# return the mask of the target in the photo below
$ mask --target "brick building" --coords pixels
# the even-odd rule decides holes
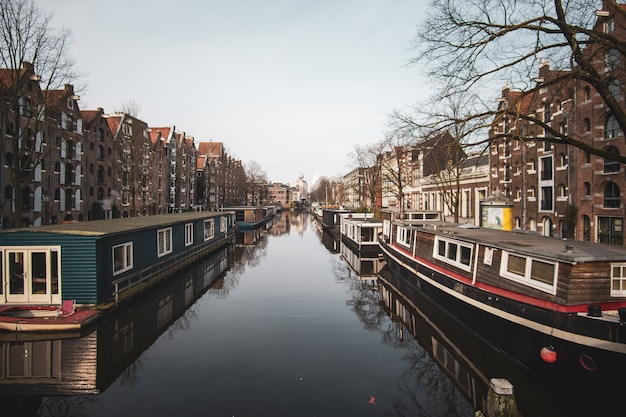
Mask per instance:
[[[78,104],[79,97],[74,94],[73,86],[69,84],[58,90],[42,90],[39,85],[40,77],[34,73],[33,65],[24,62],[19,69],[0,69],[0,93],[2,100],[0,107],[1,120],[0,169],[2,228],[29,226],[87,219],[89,208],[86,203],[84,177],[85,165],[83,120]]]
[[[102,107],[95,110],[81,110],[80,113],[83,120],[83,134],[84,142],[83,149],[85,170],[83,174],[85,207],[87,211],[87,220],[107,218],[112,218],[117,195],[114,176],[115,165],[115,154],[113,150],[112,135]]]
[[[578,147],[551,141],[550,130],[523,117],[517,119],[509,116],[495,120],[490,135],[493,139],[490,152],[491,190],[500,189],[513,200],[514,227],[547,235],[622,245],[624,241],[624,211],[623,194],[626,189],[626,179],[623,165],[610,159],[596,156]],[[538,71],[535,88],[528,91],[513,91],[507,87],[503,89],[500,104],[501,108],[516,108],[519,113],[542,122],[555,131],[574,138],[588,146],[621,155],[626,154],[626,146],[623,133],[605,101],[591,85],[583,81],[562,77],[563,73],[550,69],[549,61],[544,61]],[[625,63],[622,56],[612,51],[590,47],[584,51],[597,71],[603,78],[620,106],[624,106]],[[626,7],[608,1],[598,13],[594,30],[621,39],[626,39]]]

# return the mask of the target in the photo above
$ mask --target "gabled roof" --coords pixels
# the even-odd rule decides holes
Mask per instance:
[[[122,119],[122,115],[115,114],[117,115],[106,115],[106,120],[112,133],[114,137],[116,137],[119,130]]]
[[[98,110],[82,110],[80,111],[81,117],[85,126],[89,125],[94,122],[94,121],[102,110],[100,109]]]
[[[65,100],[67,96],[67,90],[46,90],[45,95],[45,104],[48,109],[57,109],[60,105],[65,103]]]
[[[95,110],[80,110],[80,114],[82,119],[83,119],[83,125],[87,128],[93,125],[98,119],[100,117],[104,114],[103,108],[99,108]]]
[[[167,128],[152,128],[152,126],[149,130],[149,136],[151,144],[154,145],[158,143],[159,141],[163,141],[167,140],[165,138],[167,133],[169,129]]]
[[[416,148],[421,149],[427,149],[441,147],[442,145],[447,146],[454,141],[448,130],[444,132],[433,137],[420,142],[416,144]]]
[[[20,69],[21,70],[4,69],[0,69],[0,88],[5,89],[9,89],[14,87],[14,83],[16,76],[16,72],[19,71],[23,73],[26,70]],[[22,75],[20,73],[20,78]]]
[[[206,155],[221,156],[223,153],[223,142],[198,142],[198,154],[202,155]]]
[[[20,68],[12,69],[4,68],[0,69],[0,88],[5,89],[15,88],[15,83],[16,79],[21,80],[28,72],[34,74],[34,69],[32,64],[28,62],[22,62],[21,66]]]
[[[151,132],[151,136],[154,135],[160,134],[162,139],[163,137],[166,141],[170,136],[170,132],[171,134],[172,128],[170,127],[150,127]]]

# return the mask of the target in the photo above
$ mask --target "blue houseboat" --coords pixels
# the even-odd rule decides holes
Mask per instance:
[[[63,300],[74,300],[77,304],[101,307],[117,301],[189,264],[212,251],[234,241],[234,217],[232,213],[220,212],[189,212],[184,213],[84,222],[7,230],[0,233],[0,306],[5,305],[61,305]]]

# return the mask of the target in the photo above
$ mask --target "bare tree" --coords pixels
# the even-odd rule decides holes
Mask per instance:
[[[3,73],[0,85],[0,111],[2,115],[0,150],[0,167],[8,166],[13,192],[15,218],[19,223],[22,219],[24,195],[22,195],[24,186],[32,180],[35,169],[45,158],[52,146],[43,147],[46,141],[51,142],[51,138],[42,136],[51,129],[47,124],[46,112],[47,95],[52,91],[68,83],[78,81],[81,77],[68,53],[68,49],[71,32],[67,29],[53,30],[50,24],[53,15],[42,13],[33,0],[0,0],[0,69]],[[6,180],[2,177],[0,168],[0,183],[5,184]],[[11,154],[10,160],[5,160],[7,153]]]
[[[379,189],[382,159],[378,157],[384,152],[384,142],[377,142],[379,143],[364,145],[356,145],[353,150],[348,156],[352,161],[354,166],[364,169],[364,175],[363,180],[364,182],[363,189],[369,204],[370,209],[376,210],[376,199]]]
[[[528,114],[520,110],[523,101],[543,88],[551,86],[564,90],[573,83],[584,83],[592,87],[602,99],[622,130],[626,129],[626,109],[620,104],[614,89],[616,73],[624,73],[626,62],[626,45],[619,36],[599,25],[595,11],[602,2],[585,0],[433,0],[429,12],[414,41],[414,57],[411,64],[425,64],[430,78],[438,83],[438,98],[479,90],[483,92],[494,91],[493,85],[509,83],[510,88],[520,92],[516,103],[498,107],[494,99],[493,104],[466,117],[481,117],[490,116],[497,121],[508,117],[529,121],[546,130],[546,140],[571,145],[605,158],[625,163],[626,155],[613,154],[553,127],[537,114]],[[548,58],[557,75],[549,80],[549,84],[536,82],[538,67]],[[604,5],[618,15],[626,13],[614,0],[603,0]],[[523,137],[518,133],[520,140],[533,139]]]
[[[384,207],[386,198],[390,201],[395,200],[396,207],[403,213],[405,209],[405,197],[406,189],[411,183],[411,175],[412,147],[416,141],[416,139],[409,130],[396,130],[386,136],[386,137],[379,146],[387,150],[379,155],[377,165],[380,166],[380,173],[381,191]]]
[[[132,99],[122,104],[121,104],[119,108],[114,109],[114,113],[125,113],[136,118],[140,118],[141,105],[137,103],[135,99]]]
[[[257,205],[261,203],[262,199],[262,190],[267,188],[267,174],[262,169],[260,164],[253,160],[247,163],[245,167],[247,190],[250,195],[251,193],[251,201],[252,205]]]
[[[310,191],[310,195],[313,201],[322,202],[329,204],[329,200],[332,199],[332,184],[330,179],[325,176],[321,176],[315,183]]]
[[[391,114],[391,124],[395,131],[419,137],[414,146],[417,153],[414,170],[419,170],[421,179],[434,183],[443,198],[444,203],[456,223],[459,218],[461,179],[467,157],[474,150],[484,150],[488,135],[487,129],[491,123],[491,117],[478,117],[476,110],[484,108],[484,104],[477,95],[467,93],[463,95],[441,97],[433,97],[427,102],[418,104],[403,112],[396,111]]]

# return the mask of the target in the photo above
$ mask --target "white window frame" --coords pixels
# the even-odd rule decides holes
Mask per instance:
[[[158,257],[164,256],[172,252],[172,227],[168,228],[160,229],[157,232],[157,247]]]
[[[214,238],[214,219],[209,219],[204,221],[204,241],[206,241]]]
[[[133,268],[133,242],[127,242],[125,243],[119,244],[112,247],[112,258],[113,276],[117,275],[127,271]],[[116,269],[116,249],[123,248],[121,253],[122,257],[119,269]]]
[[[472,244],[452,239],[447,239],[436,235],[433,250],[433,258],[437,259],[443,262],[447,263],[465,271],[471,271],[471,267],[473,256],[473,251],[474,247]],[[462,248],[469,249],[470,252],[467,258],[469,262],[468,264],[461,262],[462,257],[461,252]],[[443,256],[439,254],[439,246],[440,242],[444,242],[446,246],[445,253]],[[454,254],[450,252],[454,245],[456,245]]]
[[[541,259],[516,253],[510,253],[507,251],[502,251],[502,255],[500,267],[500,276],[523,284],[554,295],[556,294],[558,273],[558,262]],[[532,262],[534,261],[540,262],[553,265],[554,267],[552,285],[546,284],[531,278]],[[508,271],[508,262],[509,254],[521,258],[525,258],[526,262],[525,267],[525,272],[524,276]]]
[[[228,228],[227,217],[224,216],[220,218],[220,231],[224,233],[226,233]]]
[[[410,241],[411,231],[408,227],[398,226],[396,230],[396,242],[406,247],[410,247]]]
[[[610,277],[611,275],[611,280],[610,295],[613,297],[622,297],[626,296],[626,263],[610,263],[611,270]],[[620,275],[615,275],[615,272],[619,272]],[[618,284],[619,288],[616,288],[616,284]]]
[[[185,246],[189,246],[193,244],[194,240],[194,224],[192,223],[189,223],[185,224]]]

